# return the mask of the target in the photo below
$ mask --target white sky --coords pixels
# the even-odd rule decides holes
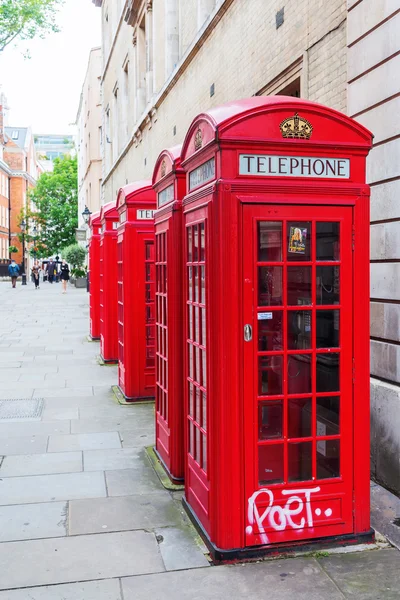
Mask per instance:
[[[43,40],[38,39],[18,43],[16,47],[7,47],[0,55],[0,86],[7,98],[10,110],[8,122],[10,126],[24,127],[31,125],[34,133],[74,133],[69,124],[75,122],[83,82],[86,71],[90,48],[101,45],[100,8],[96,8],[91,0],[67,0],[59,13],[57,21],[61,31],[57,34],[51,34]],[[31,59],[24,59],[22,54],[28,47]]]

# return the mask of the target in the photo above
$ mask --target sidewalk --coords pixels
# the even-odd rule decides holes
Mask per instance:
[[[376,547],[366,551],[328,555],[315,553],[311,556],[226,566],[210,566],[205,549],[181,507],[181,492],[169,492],[163,488],[145,455],[144,448],[154,443],[154,405],[122,406],[117,404],[109,388],[117,382],[117,369],[113,366],[102,367],[97,364],[98,343],[88,342],[88,296],[85,290],[70,289],[62,296],[60,284],[44,284],[36,292],[32,284],[12,290],[9,283],[0,284],[0,589],[0,600],[201,600],[255,600],[261,598],[311,600],[366,599],[398,600],[400,596],[400,552],[392,547]],[[400,501],[373,485],[373,516],[394,543],[398,528],[392,523],[400,514]],[[3,403],[4,399],[31,400],[22,404]]]

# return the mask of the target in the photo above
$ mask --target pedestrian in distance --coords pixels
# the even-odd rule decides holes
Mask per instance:
[[[62,282],[62,293],[66,293],[67,291],[67,285],[70,278],[70,270],[68,265],[65,260],[62,260],[62,263],[60,269],[60,278]]]
[[[12,286],[12,288],[16,288],[16,284],[18,276],[19,276],[20,270],[19,266],[16,263],[14,259],[13,260],[12,258],[11,263],[8,267],[8,272],[11,278]]]
[[[54,280],[54,274],[56,267],[55,263],[53,259],[54,258],[50,258],[46,266],[47,277],[50,284],[51,283],[52,284]]]
[[[31,272],[33,280],[35,284],[35,289],[40,289],[40,266],[38,262],[36,261],[31,269]]]

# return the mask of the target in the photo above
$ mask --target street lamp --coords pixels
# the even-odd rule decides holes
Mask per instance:
[[[87,206],[86,204],[85,207],[85,208],[83,212],[82,211],[82,216],[84,220],[85,224],[88,224],[90,217],[90,216],[92,213]]]
[[[26,223],[24,219],[23,219],[20,224],[20,228],[22,235],[22,285],[26,285],[27,284],[26,280],[25,265],[25,239]]]

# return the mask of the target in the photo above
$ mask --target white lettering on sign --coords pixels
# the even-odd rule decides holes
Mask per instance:
[[[258,320],[270,320],[274,317],[273,316],[272,312],[261,312],[259,313],[258,314]]]
[[[154,218],[154,210],[142,209],[138,209],[136,215],[138,220],[150,220]]]
[[[190,190],[215,178],[215,160],[216,159],[212,158],[195,169],[189,173],[189,188]]]
[[[160,207],[167,203],[168,203],[174,199],[174,184],[171,184],[171,185],[162,190],[158,195],[158,207]]]
[[[244,154],[240,154],[239,159],[239,175],[272,176],[307,177],[348,179],[350,176],[350,160],[345,158],[334,158],[295,156],[261,155]]]
[[[267,525],[276,531],[283,531],[288,526],[294,529],[302,530],[306,525],[313,528],[313,514],[310,500],[312,494],[320,491],[320,487],[298,489],[282,490],[282,495],[289,496],[285,505],[274,505],[274,494],[270,489],[264,488],[255,492],[248,500],[248,513],[247,517],[249,525],[246,528],[246,534],[259,533],[262,544],[267,544],[269,540],[265,530]],[[267,496],[268,506],[260,513],[256,501],[263,496]],[[333,510],[329,508],[323,513],[328,517],[332,515]],[[318,508],[314,511],[317,516],[321,515],[322,510]],[[303,514],[300,519],[293,520],[293,517]]]

